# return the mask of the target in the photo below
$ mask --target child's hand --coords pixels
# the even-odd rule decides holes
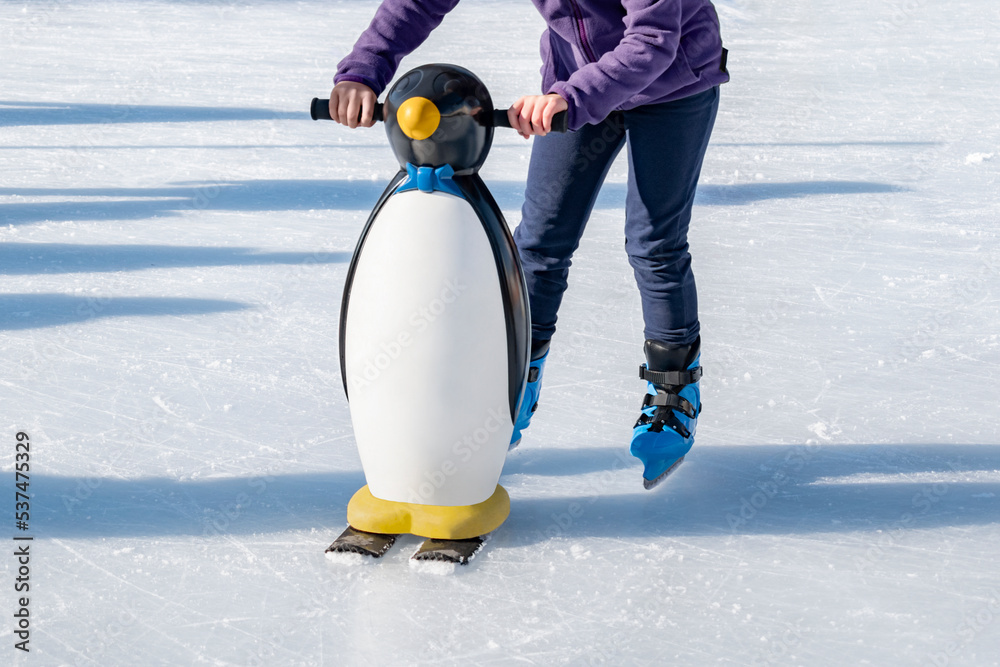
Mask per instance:
[[[377,98],[373,90],[364,84],[350,81],[343,81],[335,85],[331,93],[329,104],[331,118],[336,121],[351,128],[361,127],[370,127],[374,125],[373,114]]]
[[[553,93],[546,95],[537,95],[523,96],[514,103],[508,111],[508,118],[512,128],[518,131],[520,135],[526,139],[532,135],[543,136],[552,130],[552,119],[555,114],[568,109],[568,102],[558,94]]]

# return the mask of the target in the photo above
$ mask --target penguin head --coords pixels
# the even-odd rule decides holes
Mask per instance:
[[[487,120],[492,118],[493,104],[486,87],[478,77],[461,67],[445,64],[428,64],[406,72],[390,90],[383,105],[386,130],[393,150],[402,168],[408,163],[418,166],[440,167],[449,164],[457,174],[476,173],[486,159],[493,138],[493,128]]]

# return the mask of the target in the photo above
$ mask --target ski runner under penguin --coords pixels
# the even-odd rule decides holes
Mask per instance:
[[[521,222],[513,232],[527,282],[532,326],[531,360],[525,399],[515,425],[511,446],[516,446],[537,407],[543,373],[571,263],[600,188],[615,157],[627,143],[629,169],[625,223],[626,249],[640,294],[643,311],[646,361],[638,373],[648,384],[629,450],[644,463],[643,486],[651,489],[678,466],[692,446],[700,410],[700,325],[687,234],[698,179],[718,108],[720,85],[729,80],[716,10],[709,0],[532,0],[548,25],[541,38],[542,94],[518,98],[508,114],[512,126],[524,137],[534,136]],[[383,0],[367,30],[339,65],[330,99],[330,117],[348,127],[371,126],[376,97],[386,88],[402,58],[417,48],[459,0]],[[553,115],[567,110],[570,133],[550,133]]]

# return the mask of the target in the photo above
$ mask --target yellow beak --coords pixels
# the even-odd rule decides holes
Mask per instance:
[[[396,112],[397,120],[402,131],[409,137],[416,140],[422,140],[431,136],[439,125],[441,116],[440,112],[434,103],[425,97],[414,97],[405,101]]]

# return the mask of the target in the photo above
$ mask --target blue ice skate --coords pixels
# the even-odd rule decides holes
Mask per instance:
[[[550,341],[533,341],[527,381],[524,393],[514,427],[509,450],[515,449],[522,439],[522,431],[528,427],[531,419],[538,406],[543,370],[549,349]]]
[[[699,382],[702,372],[700,365],[700,338],[692,344],[685,346],[668,345],[648,339],[645,344],[647,363],[640,366],[640,378],[647,380],[647,392],[644,398],[642,412],[634,427],[630,448],[630,453],[644,463],[643,484],[646,489],[652,489],[677,468],[693,445],[698,416],[701,410]]]

